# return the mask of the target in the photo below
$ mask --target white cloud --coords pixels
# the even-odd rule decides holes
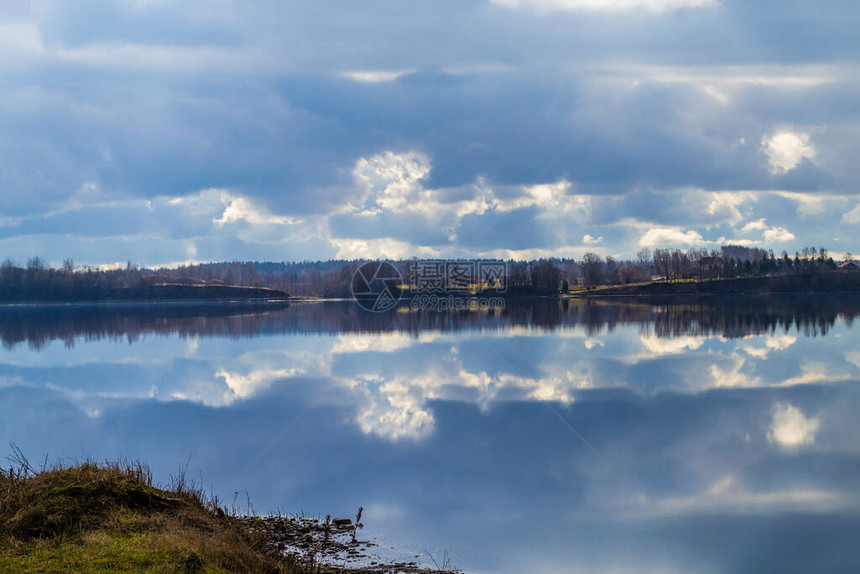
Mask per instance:
[[[598,347],[604,347],[605,345],[603,341],[598,339],[587,339],[583,342],[586,349],[591,350]]]
[[[735,225],[743,221],[744,217],[739,208],[752,199],[754,199],[753,195],[747,192],[724,192],[713,192],[704,194],[704,197],[709,198],[707,210],[708,214],[719,220],[725,221],[731,225]]]
[[[784,449],[793,449],[813,443],[820,424],[817,418],[807,418],[801,410],[791,404],[781,403],[774,406],[768,433],[768,440]]]
[[[356,202],[361,208],[357,215],[371,220],[388,221],[406,214],[443,233],[447,240],[444,244],[420,245],[382,235],[387,226],[381,224],[377,227],[373,221],[367,223],[378,232],[378,239],[334,238],[329,240],[336,250],[336,258],[420,257],[463,256],[518,258],[533,258],[559,256],[575,257],[581,255],[581,250],[568,244],[544,250],[465,252],[456,245],[461,220],[468,215],[483,215],[489,212],[505,213],[528,208],[539,208],[534,218],[543,220],[554,219],[567,226],[571,220],[584,221],[590,213],[593,197],[569,193],[574,184],[564,179],[551,183],[501,188],[498,193],[480,176],[472,186],[436,189],[426,189],[423,184],[432,171],[431,158],[425,154],[413,151],[400,153],[391,150],[357,161],[352,172],[360,199]],[[604,238],[587,235],[584,239],[585,244],[597,244]]]
[[[590,245],[600,244],[603,240],[603,235],[596,238],[589,234],[585,234],[582,240],[583,244]]]
[[[272,214],[264,207],[259,205],[249,198],[235,193],[227,189],[209,188],[194,194],[168,199],[167,204],[171,206],[183,206],[189,209],[194,215],[208,215],[212,217],[212,222],[220,226],[226,225],[231,223],[244,222],[254,225],[290,225],[300,223],[302,220]]]
[[[226,206],[220,218],[215,219],[214,223],[221,225],[243,221],[255,225],[286,225],[299,223],[299,220],[283,216],[274,215],[264,208],[256,205],[250,199],[243,197],[228,197],[224,198]]]
[[[381,333],[376,337],[370,338],[362,334],[341,334],[337,335],[337,342],[331,349],[331,354],[338,354],[361,353],[369,351],[384,353],[392,353],[412,346],[415,342],[413,337],[404,333],[395,332],[393,333]]]
[[[642,10],[655,13],[671,12],[682,9],[711,8],[719,5],[718,0],[490,0],[493,4],[508,8],[522,8],[542,12],[564,11],[617,12],[635,10]]]
[[[353,171],[354,178],[364,189],[366,199],[372,201],[381,208],[393,210],[420,209],[420,201],[425,192],[420,182],[429,176],[431,169],[430,159],[425,155],[418,152],[397,153],[389,151],[367,158],[359,158]]]
[[[715,388],[745,388],[756,387],[760,385],[760,379],[756,377],[752,378],[740,371],[745,364],[745,359],[739,355],[733,354],[734,362],[731,367],[724,369],[719,367],[716,363],[711,365],[710,372],[712,379],[710,387]]]
[[[410,243],[389,238],[380,238],[367,240],[363,239],[350,239],[334,238],[329,241],[336,248],[335,259],[371,259],[378,258],[401,259],[417,255],[421,257],[435,257],[439,255],[437,251],[428,247],[414,246]]]
[[[492,249],[479,252],[475,255],[479,258],[524,260],[532,260],[552,258],[579,258],[583,253],[582,248],[575,246],[562,246],[549,249],[523,249],[519,250],[511,249]]]
[[[565,214],[571,214],[581,216],[588,214],[591,203],[591,196],[571,194],[569,192],[572,188],[571,182],[563,179],[551,184],[541,184],[523,187],[520,194],[513,199],[503,199],[497,198],[493,194],[492,203],[493,209],[499,212],[507,212],[528,207],[536,206],[544,209],[545,213],[558,215]]]
[[[391,441],[405,440],[419,440],[432,434],[435,427],[435,421],[432,413],[424,407],[426,400],[434,397],[438,381],[430,377],[425,377],[408,379],[402,378],[387,379],[375,374],[368,374],[357,378],[342,379],[344,383],[352,390],[364,396],[365,403],[357,414],[356,421],[363,433],[376,435]]]
[[[760,359],[766,359],[771,352],[786,350],[796,343],[797,338],[789,335],[775,337],[767,337],[764,348],[760,347],[747,346],[742,349],[751,356]]]
[[[429,400],[442,399],[470,400],[483,408],[494,401],[499,391],[504,389],[507,400],[525,400],[573,402],[575,391],[593,386],[587,374],[562,368],[535,378],[506,373],[490,374],[485,371],[470,372],[459,365],[456,371],[445,369],[429,372],[416,376],[398,376],[387,378],[374,372],[340,379],[345,386],[363,398],[355,420],[363,432],[392,440],[419,440],[432,434],[435,424],[433,415],[426,405]],[[456,358],[459,349],[452,347],[451,356]]]
[[[231,405],[237,401],[250,398],[270,387],[275,381],[292,377],[304,373],[304,370],[297,368],[283,368],[279,369],[255,369],[245,373],[234,372],[226,369],[221,369],[215,373],[215,378],[192,379],[183,381],[180,388],[167,392],[163,395],[173,400],[191,401],[211,407],[223,407]],[[150,394],[154,395],[156,391],[150,390]]]
[[[655,335],[640,335],[640,341],[647,351],[652,354],[659,355],[679,354],[689,350],[695,350],[701,347],[706,340],[702,337],[696,337],[686,336],[667,338],[662,338]]]
[[[237,398],[247,398],[268,387],[275,380],[288,378],[304,372],[299,369],[276,369],[274,370],[253,370],[246,374],[236,373],[230,372],[226,370],[222,370],[217,373],[216,377],[223,379],[230,392]]]
[[[756,221],[749,222],[742,228],[741,232],[758,231],[765,231],[768,229],[768,225],[766,224],[766,220],[767,219],[763,218]]]
[[[389,440],[396,441],[405,439],[418,440],[429,436],[435,428],[435,421],[431,412],[424,408],[420,397],[415,396],[413,389],[390,382],[386,382],[379,387],[379,396],[371,399],[368,405],[358,416],[358,423],[362,431],[367,434],[373,434]]]
[[[528,397],[534,400],[569,403],[574,401],[575,391],[582,389],[592,388],[593,386],[588,376],[582,373],[578,373],[568,370],[562,370],[554,375],[544,376],[536,379],[511,375],[503,375],[499,377],[499,386],[516,389],[529,389]]]
[[[834,372],[828,364],[817,362],[808,362],[801,365],[801,374],[781,381],[775,386],[782,386],[786,387],[798,385],[811,384],[823,384],[852,379],[851,375],[844,372]]]
[[[471,214],[482,215],[492,208],[493,203],[497,201],[493,191],[482,177],[478,177],[473,187],[474,193],[474,198],[463,200],[456,204],[456,215],[458,218]]]
[[[787,229],[783,227],[774,226],[772,227],[768,225],[765,217],[757,220],[748,222],[741,228],[741,232],[746,233],[754,231],[762,231],[764,241],[770,243],[791,241],[795,239],[795,235]]]
[[[690,246],[698,246],[708,244],[698,232],[694,230],[684,231],[677,227],[656,227],[650,229],[643,234],[639,241],[639,245],[643,247],[653,247],[683,245]]]
[[[356,82],[374,84],[394,81],[407,74],[415,72],[412,68],[403,70],[388,71],[384,70],[374,70],[352,71],[345,72],[341,75]]]
[[[766,242],[785,242],[795,240],[795,235],[785,228],[781,227],[773,227],[764,231],[764,238]]]
[[[843,222],[851,224],[860,224],[860,203],[850,211],[844,214],[842,220]]]
[[[771,171],[776,174],[788,172],[798,166],[803,159],[813,159],[816,155],[816,151],[810,143],[810,137],[807,133],[784,130],[771,135],[764,137],[761,144],[762,149],[767,156]]]

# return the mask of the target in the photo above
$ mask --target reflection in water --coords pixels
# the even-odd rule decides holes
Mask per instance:
[[[400,549],[450,550],[456,565],[477,572],[666,572],[853,572],[860,555],[851,543],[860,532],[860,440],[855,421],[859,405],[860,347],[852,322],[860,308],[857,298],[787,297],[677,305],[659,301],[513,303],[499,314],[367,313],[348,303],[296,304],[281,308],[154,306],[7,307],[0,312],[0,442],[15,441],[32,454],[145,458],[163,479],[190,455],[209,485],[225,498],[247,489],[259,510],[347,514],[364,505],[370,534]]]
[[[582,326],[592,333],[632,323],[653,325],[654,334],[663,338],[688,335],[736,337],[796,329],[807,335],[825,334],[839,320],[851,321],[860,314],[860,296],[840,295],[836,296],[783,296],[719,298],[683,305],[660,299],[613,301],[556,300],[521,302],[510,300],[505,310],[477,312],[412,312],[405,306],[395,313],[368,313],[352,302],[299,303],[289,306],[282,303],[189,304],[185,303],[61,305],[31,306],[0,306],[0,341],[7,348],[23,342],[37,349],[49,341],[59,339],[72,346],[76,339],[126,338],[130,343],[147,334],[177,335],[183,338],[209,336],[249,337],[298,333],[378,333],[394,331],[417,334],[428,331],[495,330],[522,327],[550,330],[565,327]]]

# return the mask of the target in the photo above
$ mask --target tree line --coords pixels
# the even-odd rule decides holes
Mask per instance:
[[[603,258],[593,253],[585,253],[579,265],[578,279],[584,286],[617,285],[659,280],[667,281],[676,280],[729,279],[744,277],[758,277],[792,273],[809,274],[824,273],[838,269],[838,264],[825,248],[807,247],[791,256],[785,250],[777,257],[772,250],[736,245],[727,245],[717,249],[643,249],[638,252],[635,260],[617,261],[610,256]],[[849,253],[845,260],[852,260]]]
[[[239,261],[191,264],[168,268],[146,268],[129,262],[125,266],[108,268],[76,267],[71,258],[55,269],[36,256],[20,266],[8,259],[0,265],[0,300],[99,300],[118,290],[141,289],[148,285],[216,285],[253,287],[274,289],[295,295],[334,298],[350,298],[352,280],[356,270],[367,260],[344,260],[285,262],[257,262]],[[790,256],[786,251],[776,256],[772,250],[728,244],[718,249],[642,249],[630,261],[588,252],[581,259],[557,258],[526,261],[490,261],[504,266],[504,280],[493,287],[498,292],[502,286],[509,294],[550,293],[606,285],[621,285],[654,281],[675,281],[768,276],[786,274],[821,274],[835,270],[838,264],[825,248],[808,247]],[[398,268],[407,287],[414,272],[417,259],[391,261]],[[472,277],[475,284],[480,283],[480,278]]]

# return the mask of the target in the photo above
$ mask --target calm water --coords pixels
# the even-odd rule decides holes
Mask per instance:
[[[7,307],[0,309],[0,443],[16,442],[33,458],[138,458],[149,461],[162,481],[191,457],[190,470],[227,501],[251,499],[257,512],[282,511],[351,516],[363,504],[367,536],[399,551],[449,553],[455,566],[474,572],[856,572],[860,563],[860,433],[860,331],[851,324],[860,313],[860,299],[808,299],[736,299],[731,303],[688,305],[554,302],[513,306],[497,314],[367,313],[350,303],[300,304],[284,308],[145,306]]]

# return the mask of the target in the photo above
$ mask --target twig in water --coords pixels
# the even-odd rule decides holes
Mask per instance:
[[[361,519],[363,511],[363,506],[359,506],[356,516],[355,522],[353,526],[352,537],[352,542],[355,543],[357,542],[356,536],[358,528],[363,528],[363,524],[361,523]]]

